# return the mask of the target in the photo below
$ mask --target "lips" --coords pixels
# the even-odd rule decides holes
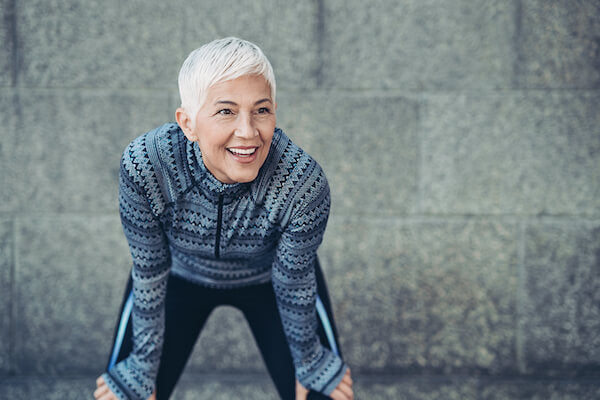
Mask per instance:
[[[252,164],[258,159],[259,155],[258,148],[259,150],[260,146],[242,146],[238,147],[230,147],[226,148],[229,153],[232,160],[237,163],[241,165],[247,165]]]
[[[255,154],[255,153],[258,148],[256,147],[245,148],[237,147],[233,147],[231,148],[227,148],[228,151],[235,156],[243,158],[247,158],[250,157]]]

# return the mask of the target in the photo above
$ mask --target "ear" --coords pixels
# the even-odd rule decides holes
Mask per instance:
[[[193,122],[190,116],[184,108],[178,107],[175,114],[177,122],[187,139],[194,142],[198,140],[197,136],[193,133]]]

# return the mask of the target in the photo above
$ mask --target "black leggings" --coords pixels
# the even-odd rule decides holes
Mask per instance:
[[[249,324],[250,328],[280,397],[286,400],[295,398],[295,373],[292,359],[286,338],[284,333],[271,283],[250,286],[238,289],[214,289],[203,287],[171,275],[168,282],[166,302],[164,342],[156,384],[157,400],[164,400],[170,397],[191,353],[202,328],[211,313],[217,306],[226,305],[238,308],[244,315]],[[338,352],[339,344],[326,286],[318,261],[316,263],[317,291],[326,312]],[[117,363],[128,356],[132,349],[132,334],[131,319],[129,319],[122,344],[118,352]],[[331,348],[324,326],[328,322],[318,318],[319,322],[317,332],[323,345]],[[131,290],[131,277],[127,287],[120,315],[123,315],[124,306]],[[311,391],[308,399],[329,399],[327,397]],[[117,332],[121,319],[119,319],[113,342],[113,351],[115,351]]]

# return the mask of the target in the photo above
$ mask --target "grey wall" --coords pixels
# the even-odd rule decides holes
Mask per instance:
[[[359,398],[579,399],[600,397],[600,21],[600,5],[597,1],[519,0],[381,0],[377,1],[319,0],[297,2],[0,0],[0,398],[81,398],[90,394],[104,365],[130,260],[117,212],[117,175],[120,152],[132,138],[172,118],[178,102],[176,83],[178,68],[189,51],[215,38],[234,34],[258,43],[272,61],[278,80],[278,125],[319,160],[328,175],[333,193],[333,214],[320,254],[328,280],[347,360],[352,366]],[[268,398],[275,395],[245,322],[235,309],[218,310],[204,331],[178,393],[178,398]]]

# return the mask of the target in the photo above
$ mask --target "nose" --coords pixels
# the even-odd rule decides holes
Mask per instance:
[[[250,115],[241,114],[239,118],[238,124],[234,132],[236,136],[249,139],[254,137],[258,135],[258,131],[254,125]]]

